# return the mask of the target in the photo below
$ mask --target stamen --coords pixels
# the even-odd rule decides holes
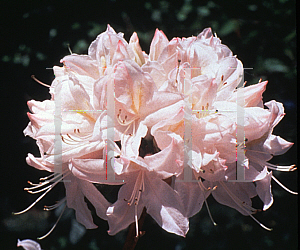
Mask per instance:
[[[210,193],[216,189],[218,187],[216,186],[211,189],[210,187],[208,188],[205,187],[202,181],[200,175],[198,178],[198,181],[199,179],[198,184],[199,186],[201,191],[205,192],[209,192]],[[209,216],[214,226],[217,226],[217,224],[214,220],[210,211],[207,200],[205,197],[207,195],[202,193],[203,197],[204,195],[204,200],[208,213]],[[196,174],[195,172],[194,170],[194,174]]]
[[[31,75],[31,78],[40,84],[46,87],[50,88],[51,86],[42,82],[39,80],[33,75]]]
[[[286,187],[278,180],[272,175],[272,179],[285,190],[290,193],[293,194],[298,195],[298,192],[296,192],[292,191]]]
[[[260,222],[251,214],[248,215],[263,228],[266,230],[271,231],[274,229],[270,228],[269,228],[264,225]]]
[[[70,47],[70,44],[67,44],[68,48],[69,51],[71,55],[73,54]]]
[[[251,158],[251,161],[263,166],[267,166],[267,168],[273,170],[286,172],[295,171],[297,169],[296,165],[284,166],[280,166],[272,164],[271,163],[260,160],[257,158]],[[249,151],[259,153],[271,155],[269,153],[257,151],[247,149],[246,151]]]
[[[60,134],[61,138],[64,143],[66,143],[62,134]]]
[[[135,210],[135,216],[134,214],[136,229],[136,237],[139,237],[138,220],[138,204],[142,193],[144,189],[144,171],[140,171],[137,178],[131,195],[129,199],[124,199],[124,202],[125,200],[130,207],[134,202]]]
[[[53,210],[57,208],[62,205],[62,202],[63,204],[66,200],[66,197],[64,198],[55,204],[53,205],[48,206],[44,206],[44,210],[47,211]]]
[[[31,190],[39,188],[48,184],[52,182],[56,182],[56,178],[57,180],[59,176],[60,180],[62,177],[62,175],[58,174],[60,175],[57,175],[53,178],[47,181],[41,182],[43,183],[35,184],[31,183],[31,185],[34,187],[27,187],[23,189],[29,192]]]
[[[65,136],[61,134],[60,134],[62,141],[66,144],[71,145],[75,145],[79,143],[85,143],[89,141],[87,141],[92,135],[88,133],[86,136],[80,135],[72,135],[72,136],[68,133],[67,132],[66,136]],[[79,134],[79,129],[75,130],[74,128],[75,134],[77,130]]]
[[[134,188],[130,197],[127,201],[128,201],[130,206],[132,205],[135,200],[135,198],[139,199],[137,201],[138,204],[141,192],[139,192],[139,190],[143,190],[144,188],[144,178],[143,171],[139,171],[141,172],[139,173],[135,183]]]
[[[75,142],[80,142],[82,141],[78,141],[73,138],[67,133],[66,135],[70,138],[69,139]]]
[[[11,213],[14,215],[18,215],[26,212],[29,210],[38,202],[54,187],[58,182],[56,183],[50,188],[46,191],[40,196],[39,195],[38,199],[35,199],[37,200],[30,205],[30,206],[23,210],[19,212],[15,212]]]
[[[39,179],[41,181],[46,180],[53,177],[55,174],[55,173],[52,174],[48,176],[44,177],[43,177]]]
[[[40,196],[29,206],[25,209],[19,212],[14,212],[11,214],[16,215],[17,215],[27,212],[29,210],[37,203],[51,190],[59,183],[59,181],[63,179],[63,177],[65,177],[69,175],[70,173],[69,171],[67,174],[51,185],[50,185],[46,191]],[[43,185],[43,184],[44,183],[40,184]]]
[[[60,215],[55,223],[48,233],[47,233],[43,236],[36,238],[39,240],[46,238],[49,234],[50,235],[55,228],[62,216],[64,212],[67,205],[66,203]]]
[[[179,67],[180,67],[181,60],[178,59],[178,63],[176,75],[175,80],[175,84],[176,82],[175,87],[179,86],[178,85],[178,83],[177,79],[179,71]]]
[[[252,207],[246,203],[241,201],[238,197],[234,195],[222,181],[218,181],[228,194],[238,206],[248,213],[251,214],[251,213],[255,213],[259,210]]]
[[[32,191],[24,188],[24,191],[25,189],[28,193],[33,194],[39,193],[44,191],[50,188],[51,188],[52,185],[50,185],[40,190]]]
[[[244,211],[248,212],[250,217],[263,228],[269,231],[272,231],[272,228],[269,228],[264,225],[260,222],[250,213],[245,209],[248,208],[253,214],[253,212],[256,213],[257,211],[261,211],[262,210],[255,209],[248,205],[244,202],[240,203],[241,202],[240,199],[233,194],[231,192],[227,187],[225,184],[220,181],[220,183],[226,191],[228,194],[233,200],[236,204],[240,206]]]
[[[121,109],[119,109],[119,113],[117,115],[117,120],[119,124],[123,126],[127,126],[133,123],[136,119],[136,118],[131,119],[133,120],[126,121],[127,119],[127,115],[124,116],[124,119],[121,119]]]
[[[26,182],[32,186],[37,186],[41,184],[42,183],[35,184],[37,183],[33,183],[30,181],[28,181]],[[24,188],[24,190],[27,190],[27,188]]]
[[[268,162],[266,162],[266,165],[268,168],[269,169],[280,171],[290,172],[291,171],[295,171],[297,169],[296,165],[284,166],[279,166],[272,164]]]
[[[217,226],[217,223],[214,221],[209,208],[207,200],[206,199],[204,200],[208,213],[210,218],[214,226]]]

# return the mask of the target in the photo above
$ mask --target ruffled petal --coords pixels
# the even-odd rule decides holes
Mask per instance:
[[[146,176],[145,181],[145,193],[143,199],[145,199],[147,212],[163,229],[171,233],[174,233],[181,236],[185,236],[188,232],[189,226],[188,218],[185,216],[184,217],[185,211],[179,195],[167,184],[163,181],[155,178],[148,179]]]

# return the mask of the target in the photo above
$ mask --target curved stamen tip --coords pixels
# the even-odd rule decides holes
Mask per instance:
[[[291,165],[289,169],[289,171],[293,171],[297,170],[297,168],[295,164],[293,165]]]
[[[285,190],[290,193],[296,195],[298,195],[298,192],[292,191],[286,187],[278,180],[272,175],[272,179],[280,186]]]
[[[25,212],[23,211],[25,210],[18,212],[12,212],[12,215],[19,215]]]
[[[40,84],[46,87],[50,88],[51,86],[42,82],[35,77],[35,75],[31,75],[31,78]]]
[[[65,203],[65,205],[57,220],[51,229],[46,234],[42,236],[37,238],[39,240],[41,240],[45,238],[52,233],[52,232],[56,227],[56,226],[60,220],[65,210],[67,205]]]
[[[273,229],[274,228],[269,228],[267,227],[257,220],[254,216],[250,214],[249,216],[257,223],[263,228],[268,231],[272,231]]]

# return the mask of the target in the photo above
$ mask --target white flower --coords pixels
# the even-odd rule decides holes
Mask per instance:
[[[188,218],[199,212],[210,194],[220,203],[236,209],[244,215],[250,216],[263,227],[268,229],[252,216],[259,210],[252,207],[252,198],[258,196],[263,202],[263,211],[272,205],[271,179],[275,180],[286,189],[272,174],[270,170],[293,171],[295,166],[276,166],[267,162],[275,155],[284,153],[293,145],[280,137],[272,134],[274,128],[284,115],[283,104],[273,101],[263,104],[262,95],[268,82],[260,82],[251,86],[238,88],[243,72],[242,64],[227,46],[223,45],[218,37],[214,36],[210,28],[204,29],[197,37],[175,38],[169,41],[162,31],[157,30],[151,43],[149,56],[142,50],[136,32],[131,37],[128,44],[121,33],[117,33],[108,25],[107,30],[98,36],[91,44],[88,50],[88,55],[70,55],[62,58],[63,67],[54,67],[55,79],[50,87],[51,99],[40,102],[32,100],[27,103],[32,113],[27,113],[30,121],[24,133],[36,140],[40,151],[40,158],[28,154],[27,163],[35,168],[55,173],[26,189],[31,193],[44,192],[34,203],[20,213],[25,212],[41,199],[61,180],[65,180],[66,195],[66,205],[76,210],[76,219],[87,228],[96,228],[84,198],[91,202],[100,218],[108,220],[109,234],[114,235],[132,223],[136,224],[136,237],[140,235],[138,220],[145,211],[166,231],[183,236],[188,232]],[[116,203],[110,204],[93,184],[104,183],[111,185],[121,185]],[[245,182],[231,182],[237,175],[237,151],[245,150],[244,158]],[[237,109],[243,110],[243,129],[246,140],[238,146],[237,131],[241,126],[237,119]],[[111,162],[116,180],[107,180],[108,162]],[[194,179],[189,182],[182,180],[187,169],[191,171]],[[65,201],[63,199],[59,204],[46,207],[47,211],[53,209]],[[55,176],[57,165],[61,166],[61,172]],[[242,95],[243,103],[236,103]]]

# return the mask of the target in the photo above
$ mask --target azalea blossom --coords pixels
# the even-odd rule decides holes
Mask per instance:
[[[137,223],[137,219],[140,215],[144,207],[149,215],[151,215],[160,226],[167,231],[183,236],[188,232],[188,219],[184,214],[184,206],[177,192],[170,187],[164,180],[174,175],[179,175],[182,170],[182,161],[180,151],[180,145],[173,140],[169,147],[155,154],[142,158],[129,152],[126,149],[122,151],[117,163],[116,173],[126,182],[120,189],[117,201],[109,207],[107,211],[108,221],[110,227],[109,234],[115,234],[133,222]]]
[[[128,44],[121,33],[117,33],[108,25],[107,30],[99,35],[91,44],[86,55],[71,54],[61,59],[62,67],[53,67],[55,79],[49,87],[50,99],[41,102],[32,100],[28,102],[30,122],[23,133],[36,140],[41,155],[35,156],[29,153],[26,161],[30,166],[53,173],[49,177],[41,178],[41,182],[25,189],[30,193],[43,193],[36,201],[20,213],[27,212],[62,180],[66,189],[66,198],[52,206],[46,206],[45,210],[52,210],[62,204],[75,210],[77,220],[87,228],[96,228],[90,211],[85,201],[87,198],[95,208],[97,216],[109,222],[109,235],[113,235],[135,223],[136,237],[142,235],[138,221],[143,213],[149,214],[164,230],[184,237],[189,229],[189,218],[198,213],[204,204],[208,207],[206,199],[210,194],[221,204],[232,207],[244,215],[251,217],[263,227],[268,229],[253,216],[259,209],[253,208],[251,199],[257,195],[263,202],[263,210],[267,210],[273,203],[271,179],[293,194],[272,175],[272,170],[293,171],[295,166],[277,166],[268,162],[273,156],[285,153],[293,144],[273,134],[273,129],[284,116],[284,109],[282,104],[273,100],[264,104],[262,95],[266,88],[267,81],[248,86],[240,86],[243,73],[242,63],[220,39],[208,27],[195,37],[168,39],[163,32],[157,29],[151,42],[149,55],[142,51],[137,34],[133,33]],[[121,185],[116,202],[108,202],[95,184],[106,184],[107,189],[115,185]],[[245,177],[244,181],[236,180],[237,167],[243,167]],[[244,152],[242,166],[237,166],[237,152]],[[242,129],[245,139],[241,144],[237,137],[237,131]],[[243,119],[242,125],[237,119],[237,111],[242,109]]]

